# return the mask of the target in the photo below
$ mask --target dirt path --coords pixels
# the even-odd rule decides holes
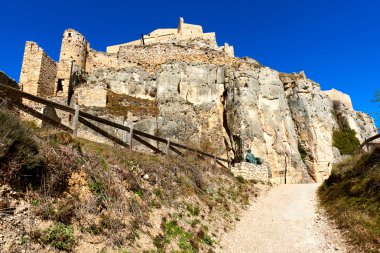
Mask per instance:
[[[237,252],[246,253],[250,252],[259,253],[275,253],[279,252],[284,253],[308,252],[312,253],[329,252],[347,252],[347,248],[343,240],[339,231],[331,226],[323,215],[318,213],[316,191],[319,185],[317,184],[299,184],[297,185],[283,185],[275,186],[265,195],[259,198],[256,203],[253,203],[237,224],[236,229],[225,235],[222,239],[221,243],[222,249],[218,252],[239,253]]]

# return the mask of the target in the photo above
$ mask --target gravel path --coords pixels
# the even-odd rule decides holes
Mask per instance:
[[[243,215],[241,219],[237,224],[236,229],[224,235],[222,239],[220,252],[237,253],[246,253],[250,252],[259,253],[294,253],[344,252],[348,252],[347,247],[339,231],[331,226],[323,215],[318,212],[316,191],[319,185],[317,184],[295,184],[293,185],[283,185],[275,186],[265,195],[258,198]]]

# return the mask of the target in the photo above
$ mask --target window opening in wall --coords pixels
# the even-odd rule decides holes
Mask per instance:
[[[58,79],[57,88],[57,93],[60,92],[64,91],[63,90],[63,82],[62,84],[63,80],[64,79]]]
[[[71,33],[68,33],[68,37],[71,37]]]

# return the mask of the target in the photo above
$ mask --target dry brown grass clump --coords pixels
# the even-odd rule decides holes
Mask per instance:
[[[149,115],[152,116],[157,116],[159,112],[158,106],[156,101],[154,100],[143,99],[130,96],[123,94],[118,94],[111,91],[107,91],[107,109],[110,114],[117,116],[121,115],[122,116],[126,115],[129,112],[133,112],[134,115],[143,116]]]
[[[20,122],[16,115],[5,109],[0,109],[0,182],[3,184],[8,183],[16,187],[20,187],[28,183],[36,183],[39,181],[44,169],[44,162],[37,143],[31,130],[26,126]]]
[[[322,205],[341,228],[345,231],[351,242],[357,246],[359,252],[380,252],[380,147],[377,147],[373,152],[364,154],[357,154],[338,165],[334,168],[331,175],[319,189],[319,195]]]

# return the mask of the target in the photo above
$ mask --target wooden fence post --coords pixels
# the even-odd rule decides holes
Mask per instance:
[[[167,139],[166,151],[166,155],[169,155],[170,149],[170,139]]]
[[[74,106],[75,112],[72,123],[73,135],[73,136],[77,136],[78,125],[79,111],[80,108],[79,105],[76,105]]]
[[[126,144],[128,141],[128,136],[129,132],[125,130],[123,132],[123,140]],[[125,120],[123,125],[125,126],[128,126],[127,120],[126,122]]]
[[[130,130],[128,138],[128,143],[131,151],[132,149],[133,134],[133,122],[130,127]]]

